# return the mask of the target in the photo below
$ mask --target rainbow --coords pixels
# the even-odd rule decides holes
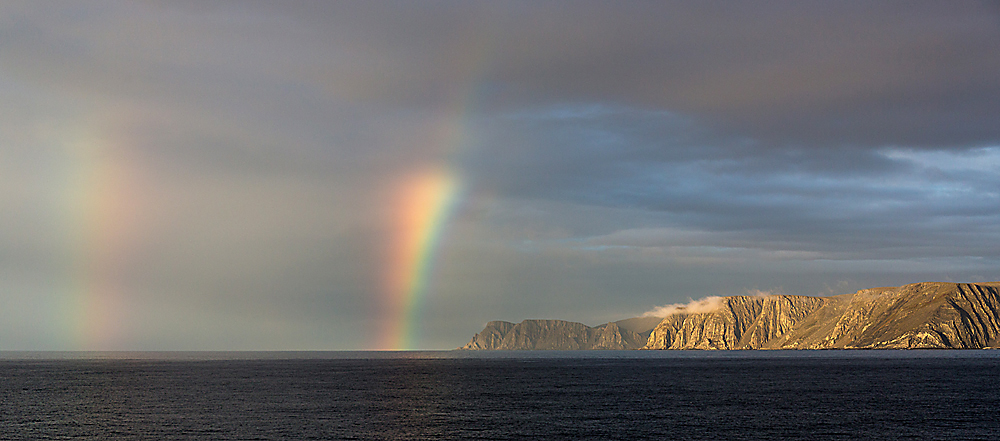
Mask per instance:
[[[458,197],[458,180],[453,172],[445,167],[434,167],[414,172],[400,181],[394,200],[391,247],[384,275],[384,295],[390,312],[380,345],[384,349],[409,349],[416,337],[422,305],[425,299],[441,234]]]
[[[53,141],[63,147],[67,163],[59,177],[67,177],[59,206],[59,219],[66,219],[66,241],[72,251],[67,257],[67,277],[50,326],[61,331],[59,345],[67,349],[100,350],[123,349],[129,347],[130,317],[138,305],[131,302],[126,292],[131,256],[141,250],[144,226],[152,221],[141,216],[156,211],[142,205],[151,199],[145,182],[141,149],[125,148],[130,125],[146,116],[122,112],[81,120],[82,130],[61,128]],[[463,193],[464,186],[454,160],[463,146],[470,107],[485,83],[480,80],[488,62],[491,43],[489,32],[481,33],[476,27],[479,38],[462,39],[453,59],[454,65],[446,68],[456,81],[465,84],[440,101],[438,118],[425,140],[427,144],[414,146],[428,161],[409,167],[391,187],[388,199],[381,201],[388,205],[385,255],[378,275],[378,342],[372,346],[382,349],[408,349],[418,343],[422,309],[433,286],[434,265],[444,232]]]
[[[143,159],[132,149],[122,147],[126,142],[114,127],[108,128],[98,122],[85,129],[64,129],[50,141],[61,148],[65,162],[59,171],[58,217],[64,220],[65,242],[67,246],[66,274],[52,305],[53,313],[48,329],[59,330],[52,336],[55,348],[70,350],[116,350],[130,347],[130,317],[135,311],[126,294],[128,269],[131,258],[141,245],[144,225],[152,220],[142,217],[151,208],[143,205],[149,198]],[[380,301],[387,312],[377,346],[382,349],[410,349],[419,335],[421,312],[431,286],[435,259],[444,231],[462,193],[461,176],[443,159],[402,173],[390,190],[387,238],[389,245],[381,273]],[[437,126],[433,139],[447,153],[455,150],[462,140],[464,121],[451,111]]]
[[[449,71],[456,73],[455,77],[463,79],[466,86],[450,97],[431,137],[431,144],[427,150],[436,154],[437,161],[427,165],[413,167],[393,188],[389,200],[391,206],[389,250],[383,274],[381,299],[383,311],[381,336],[377,345],[378,349],[399,350],[411,349],[419,338],[421,312],[432,284],[433,266],[446,227],[463,194],[463,182],[452,163],[464,146],[469,115],[476,99],[487,85],[481,78],[488,67],[493,41],[489,23],[480,23],[484,28],[463,42]]]

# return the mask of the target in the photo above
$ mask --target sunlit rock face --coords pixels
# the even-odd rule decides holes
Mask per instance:
[[[499,321],[491,322],[466,345],[458,349],[475,350],[581,350],[604,349],[618,350],[627,349],[637,349],[644,346],[653,327],[660,319],[656,318],[638,318],[608,323],[594,328],[580,323],[557,320],[526,320],[517,324]]]
[[[997,347],[1000,333],[1000,283],[966,284],[944,283],[919,283],[896,288],[880,288],[861,291],[843,299],[840,305],[831,305],[831,311],[810,321],[812,325],[828,331],[810,333],[804,328],[788,335],[783,347],[806,348],[976,348]]]
[[[780,296],[755,297],[741,296],[723,298],[717,310],[698,314],[675,314],[664,319],[651,333],[643,349],[851,349],[976,348],[997,347],[1000,343],[1000,282],[975,284],[937,283],[918,283],[895,288],[876,288],[834,297]]]
[[[757,349],[762,347],[768,342],[791,331],[798,322],[822,306],[827,300],[817,297],[777,295],[765,297],[737,296],[723,298],[717,311],[694,314],[675,314],[664,319],[653,331],[645,346],[646,349]]]

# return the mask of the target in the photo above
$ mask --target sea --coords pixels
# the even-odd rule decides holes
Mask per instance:
[[[103,353],[1,352],[0,360],[0,439],[51,440],[787,440],[913,439],[918,440],[1000,440],[1000,350],[910,351],[579,351],[473,352],[468,351],[396,352],[119,352]]]

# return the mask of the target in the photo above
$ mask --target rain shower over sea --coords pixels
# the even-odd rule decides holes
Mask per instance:
[[[8,352],[0,354],[1,439],[30,439],[411,440],[466,439],[628,440],[651,439],[739,440],[776,439],[998,439],[1000,432],[1000,351],[720,351],[406,352],[40,353]]]

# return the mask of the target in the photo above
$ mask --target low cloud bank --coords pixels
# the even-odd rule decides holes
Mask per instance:
[[[720,308],[724,298],[717,296],[712,296],[697,300],[693,300],[686,304],[673,304],[657,307],[642,314],[642,317],[667,317],[679,313],[692,314],[712,312]]]
[[[710,296],[696,300],[692,300],[685,304],[671,304],[657,307],[642,314],[641,317],[668,317],[677,313],[693,314],[713,312],[721,307],[723,303],[724,297],[718,296]],[[757,297],[767,297],[779,294],[775,291],[767,290],[752,289],[747,291],[747,295]]]

